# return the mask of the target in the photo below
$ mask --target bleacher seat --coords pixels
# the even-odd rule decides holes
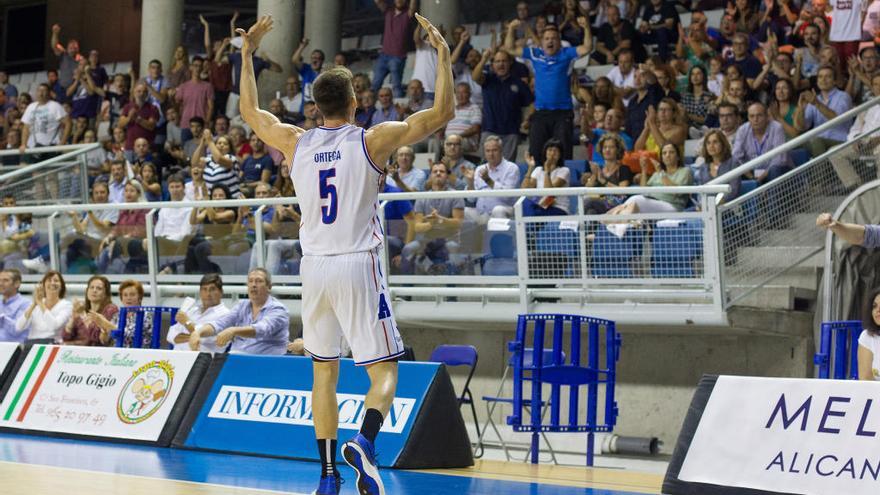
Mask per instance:
[[[810,161],[811,156],[808,150],[801,148],[795,148],[789,152],[790,157],[795,167],[800,166]]]
[[[464,23],[463,26],[472,36],[481,33],[478,33],[478,24],[476,23]]]
[[[486,49],[490,48],[491,42],[491,34],[481,34],[472,36],[470,41],[472,46],[477,50],[482,53]],[[462,54],[463,56],[467,54]]]
[[[695,274],[695,261],[702,255],[702,221],[698,219],[692,219],[679,222],[658,222],[653,230],[651,260],[651,266],[652,276],[656,278],[692,278]],[[667,223],[677,223],[674,225],[667,225]]]
[[[357,36],[351,37],[342,38],[340,45],[340,50],[344,52],[350,51],[354,51],[358,49],[359,38]]]
[[[519,183],[521,183],[525,177],[526,174],[528,169],[528,165],[524,162],[519,162],[518,161],[517,166],[519,170]]]
[[[428,170],[429,168],[429,160],[433,159],[435,155],[434,153],[416,153],[413,164],[414,168],[418,168]]]
[[[531,224],[539,227],[536,234],[536,253],[529,256],[529,261],[533,266],[529,268],[529,273],[540,278],[569,278],[577,275],[580,252],[579,246],[580,244],[578,231],[563,228],[561,222],[547,222],[542,224]]]
[[[360,50],[365,51],[370,51],[379,50],[382,45],[382,34],[372,34],[370,35],[365,35],[360,38]]]
[[[588,69],[590,60],[590,55],[588,54],[575,60],[573,67],[576,69],[581,70]]]
[[[127,74],[132,68],[132,62],[129,61],[125,62],[117,62],[114,67],[114,74],[118,73]]]
[[[684,144],[684,157],[692,157],[696,158],[699,154],[701,152],[700,147],[702,140],[698,139],[687,139]]]
[[[598,225],[592,247],[592,277],[597,278],[633,278],[633,266],[635,259],[641,256],[643,249],[645,229],[641,228],[629,228],[625,235],[620,238],[613,234],[603,225]]]
[[[516,275],[518,272],[514,238],[512,233],[492,233],[489,242],[489,253],[481,259],[482,275],[493,276],[505,276]]]
[[[679,16],[680,22],[683,27],[686,28],[691,24],[692,13],[690,12],[683,12],[685,13],[680,13]]]
[[[706,16],[707,20],[708,27],[715,28],[719,28],[721,20],[724,14],[724,9],[715,9],[713,10],[709,10],[704,12]]]
[[[572,187],[577,187],[581,186],[580,178],[585,172],[588,166],[587,161],[585,160],[565,160],[565,166],[569,169],[570,175],[569,185]],[[569,213],[573,214],[577,213],[577,206],[578,196],[568,196],[569,206]]]
[[[402,84],[405,88],[408,83],[412,78],[412,75],[414,71],[415,56],[415,52],[409,52],[406,58],[404,68],[402,75]],[[390,84],[390,76],[388,80]],[[424,81],[421,82],[424,84]]]
[[[491,34],[491,30],[494,29],[498,33],[499,39],[505,33],[502,33],[502,23],[499,21],[489,21],[485,22],[480,22],[478,32],[480,34]]]
[[[10,84],[11,84],[17,87],[20,82],[21,78],[21,74],[19,73],[15,73],[17,74],[12,74],[8,76],[9,85]]]
[[[607,75],[615,65],[601,65],[599,66],[588,66],[586,69],[586,74],[594,81],[598,80],[601,77],[607,76]]]
[[[19,82],[16,86],[23,87],[27,87],[36,80],[36,73],[34,72],[21,73]]]

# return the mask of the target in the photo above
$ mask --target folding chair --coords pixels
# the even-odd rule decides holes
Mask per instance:
[[[506,381],[514,364],[515,355],[511,354],[501,378],[498,390],[494,396],[483,396],[482,400],[486,403],[487,409],[487,418],[482,428],[482,434],[478,440],[478,446],[484,446],[483,438],[489,426],[491,426],[502,447],[507,461],[511,460],[508,444],[503,438],[498,428],[493,419],[493,413],[497,405],[501,403],[513,405],[513,397],[503,397],[502,394]],[[526,348],[524,351],[524,366],[532,366],[533,360],[533,348]],[[542,431],[541,435],[548,449],[553,463],[558,464],[554,451],[546,435]],[[544,349],[542,362],[552,362],[552,349]],[[542,401],[542,418],[549,409],[550,401]],[[527,461],[532,448],[528,448],[523,462]]]
[[[478,359],[478,354],[476,348],[470,345],[440,345],[434,349],[427,361],[443,363],[447,366],[469,366],[470,370],[458,401],[460,407],[464,404],[469,404],[472,411],[475,427],[477,430],[478,439],[474,453],[474,457],[481,457],[484,451],[481,441],[482,437],[476,412],[475,403],[471,392],[469,388],[469,384],[474,374]],[[479,451],[479,455],[475,454]]]

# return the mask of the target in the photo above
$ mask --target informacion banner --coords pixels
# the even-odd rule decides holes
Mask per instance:
[[[0,427],[144,441],[157,441],[198,356],[196,352],[68,346],[34,345],[24,359],[0,407]]]
[[[681,481],[804,495],[846,494],[851,495],[875,495],[880,492],[880,410],[877,384],[871,382],[722,376],[718,378],[701,418],[678,477]]]

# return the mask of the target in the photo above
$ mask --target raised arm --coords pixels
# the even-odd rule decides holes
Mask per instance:
[[[593,52],[593,38],[589,21],[586,17],[577,17],[577,24],[580,26],[584,33],[582,44],[576,47],[577,54],[580,58]]]
[[[482,72],[485,66],[489,59],[493,58],[493,51],[490,49],[485,49],[480,60],[477,64],[472,71],[471,75],[473,80],[478,84],[482,85],[485,80],[485,74]]]
[[[210,57],[212,53],[212,47],[210,35],[210,26],[208,22],[201,13],[199,15],[199,19],[204,29],[203,37],[203,41],[205,49],[206,56]]]
[[[236,29],[243,39],[242,50],[242,67],[240,83],[240,108],[241,116],[263,142],[276,149],[282,150],[289,163],[293,162],[290,154],[297,140],[304,130],[295,126],[281,123],[274,115],[258,107],[257,90],[252,58],[261,40],[272,28],[272,16],[263,16],[246,32],[242,29]]]
[[[373,127],[366,131],[367,146],[375,163],[384,164],[393,151],[403,145],[410,145],[421,141],[448,123],[454,116],[453,79],[449,48],[439,31],[425,18],[416,13],[416,18],[422,27],[428,34],[428,41],[438,51],[437,68],[437,77],[435,85],[435,99],[432,107],[415,113],[402,122],[386,122]]]
[[[309,42],[309,38],[303,38],[298,45],[296,49],[292,55],[291,60],[295,70],[298,72],[301,68],[303,63],[302,54]]]
[[[60,38],[61,26],[58,24],[54,24],[51,29],[51,37],[50,44],[54,54],[57,56],[61,56],[65,51],[64,47],[60,42]]]

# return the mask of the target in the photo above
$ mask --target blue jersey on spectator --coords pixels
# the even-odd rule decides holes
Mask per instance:
[[[385,205],[384,212],[386,220],[400,220],[402,219],[413,210],[412,201],[406,200],[399,200],[395,201],[390,201]],[[386,183],[383,192],[386,193],[397,193],[404,192],[400,188],[390,185]]]
[[[319,75],[314,70],[310,64],[303,63],[299,71],[301,81],[303,100],[303,102],[314,101],[312,94],[312,85]]]
[[[522,58],[531,61],[535,76],[535,91],[536,95],[535,106],[536,110],[573,110],[573,105],[571,100],[570,79],[572,64],[578,57],[576,47],[563,47],[554,55],[548,57],[542,49],[527,47],[523,49]]]
[[[266,154],[258,159],[251,155],[246,158],[241,167],[243,175],[243,181],[248,182],[252,182],[261,180],[262,170],[273,170],[274,164],[270,155]]]
[[[232,66],[233,70],[232,92],[236,94],[240,94],[240,81],[242,66],[242,59],[241,52],[229,53],[229,61]],[[259,80],[259,76],[262,71],[271,67],[271,64],[259,57],[255,56],[253,58],[253,65],[255,80]]]

